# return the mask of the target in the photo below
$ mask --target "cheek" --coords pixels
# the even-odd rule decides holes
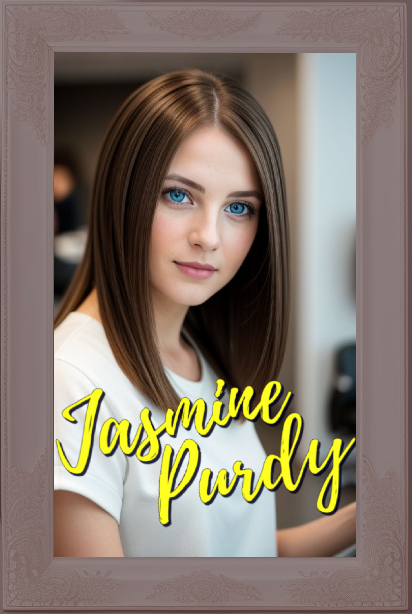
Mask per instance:
[[[167,236],[167,230],[168,228],[167,221],[162,215],[156,214],[153,221],[152,228],[152,233],[151,240],[153,245],[161,244]]]
[[[238,233],[229,233],[225,241],[225,247],[226,257],[230,259],[233,267],[239,267],[247,255],[254,241],[257,231],[257,224],[254,224],[252,228],[252,224],[246,228],[239,229]]]
[[[179,226],[173,223],[173,222],[169,217],[156,213],[152,224],[151,239],[151,253],[153,257],[159,256],[175,245],[178,238]]]

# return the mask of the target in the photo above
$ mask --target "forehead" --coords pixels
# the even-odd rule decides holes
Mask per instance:
[[[218,180],[227,184],[236,184],[235,189],[261,189],[259,175],[251,157],[243,143],[238,139],[217,127],[203,127],[197,129],[185,138],[178,149],[168,169],[168,173],[172,172],[187,176],[191,179],[205,185],[210,181]]]

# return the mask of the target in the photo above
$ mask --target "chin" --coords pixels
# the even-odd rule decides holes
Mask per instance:
[[[212,295],[213,294],[208,294],[206,295],[202,293],[201,295],[186,297],[177,302],[182,305],[186,307],[193,307],[201,305],[205,303]]]
[[[206,302],[209,298],[219,290],[214,290],[214,291],[199,287],[193,287],[189,289],[185,288],[180,292],[175,290],[170,296],[170,299],[174,302],[183,306],[192,307],[200,305]]]

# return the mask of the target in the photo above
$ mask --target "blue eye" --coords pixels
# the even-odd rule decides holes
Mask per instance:
[[[168,189],[163,191],[163,194],[167,194],[171,197],[171,202],[177,203],[178,204],[183,202],[183,198],[189,195],[183,190],[175,188],[174,188],[172,189]]]
[[[250,209],[245,204],[241,203],[236,203],[236,202],[231,204],[224,210],[228,210],[229,212],[238,216],[242,216],[250,213]]]
[[[190,194],[183,188],[174,187],[165,189],[162,191],[162,195],[167,196],[166,200],[170,203],[179,204],[193,204]],[[257,212],[252,205],[240,202],[233,202],[224,209],[224,211],[228,212],[236,217],[242,217],[251,216]],[[183,201],[186,196],[189,200],[187,201]]]

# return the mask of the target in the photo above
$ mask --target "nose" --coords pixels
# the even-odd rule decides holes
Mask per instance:
[[[192,218],[192,224],[189,235],[189,241],[192,247],[200,248],[204,251],[214,251],[218,248],[220,244],[219,223],[217,214],[212,212],[200,212]]]

